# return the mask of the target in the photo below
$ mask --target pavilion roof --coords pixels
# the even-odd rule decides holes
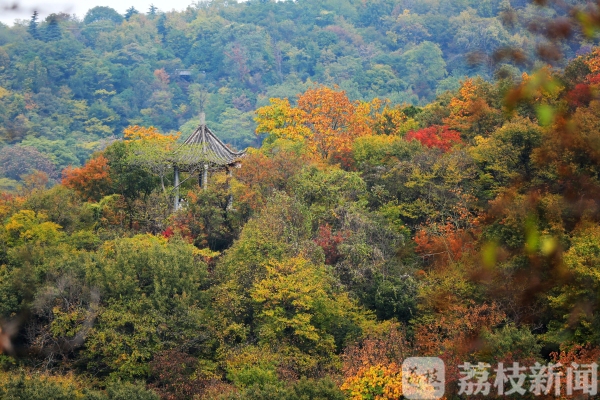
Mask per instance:
[[[245,155],[245,151],[236,152],[230,149],[209,129],[204,121],[203,115],[201,118],[201,123],[197,129],[178,147],[173,152],[173,160],[176,165],[183,168],[192,167],[196,165],[209,164],[223,166],[235,164],[239,159]]]

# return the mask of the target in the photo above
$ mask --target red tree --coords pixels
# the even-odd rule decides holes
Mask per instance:
[[[319,227],[318,235],[316,239],[314,240],[316,244],[323,248],[326,258],[325,262],[329,265],[333,265],[339,260],[341,256],[338,250],[338,245],[343,242],[343,240],[347,238],[347,234],[343,232],[337,232],[334,234],[328,223]]]
[[[434,125],[429,127],[421,129],[417,131],[411,131],[406,134],[406,140],[417,140],[427,147],[431,148],[433,147],[438,148],[445,152],[449,150],[453,145],[461,142],[460,135],[457,131],[450,130],[447,126]]]
[[[587,106],[592,99],[593,101],[594,95],[592,89],[590,86],[584,83],[579,83],[572,90],[567,93],[567,99],[570,104],[576,107]]]

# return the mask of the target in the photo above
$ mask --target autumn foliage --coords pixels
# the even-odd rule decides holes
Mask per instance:
[[[83,167],[77,168],[68,167],[63,172],[62,184],[67,187],[75,190],[84,198],[88,200],[93,200],[97,201],[109,192],[111,185],[111,180],[109,172],[109,167],[107,158],[100,154],[86,163]]]
[[[444,124],[453,130],[461,132],[464,138],[471,138],[477,135],[487,134],[497,127],[502,120],[500,111],[493,106],[488,85],[480,79],[473,79],[469,78],[462,82],[457,95],[452,98],[448,107],[450,115],[443,119]]]
[[[442,224],[433,223],[419,230],[416,234],[414,238],[416,246],[415,251],[421,255],[425,260],[433,265],[440,266],[459,260],[464,253],[474,248],[474,236],[469,232],[450,223]]]
[[[377,99],[370,103],[349,100],[345,92],[323,86],[319,86],[309,89],[298,97],[298,106],[293,108],[288,99],[271,99],[271,105],[263,107],[257,110],[257,133],[268,133],[278,138],[285,138],[293,140],[304,140],[310,152],[316,156],[328,159],[343,157],[350,151],[352,142],[355,138],[370,134],[372,130],[372,110],[379,107],[380,103]]]
[[[341,389],[346,391],[350,399],[359,400],[370,398],[384,400],[398,399],[402,393],[402,381],[401,366],[404,359],[410,356],[410,347],[404,333],[396,326],[391,326],[384,334],[376,335],[366,338],[360,342],[348,347],[342,356],[344,380]]]
[[[432,356],[440,355],[446,364],[446,383],[454,383],[459,377],[459,372],[457,366],[466,360],[473,358],[481,357],[484,346],[482,339],[485,333],[492,330],[504,321],[505,315],[495,303],[478,305],[471,301],[465,304],[459,304],[447,300],[444,304],[440,298],[440,308],[434,320],[423,322],[417,325],[415,335],[419,354]],[[500,357],[501,353],[495,356]]]
[[[391,400],[400,398],[402,394],[402,373],[401,368],[397,363],[392,363],[388,365],[375,365],[361,368],[355,376],[349,378],[342,384],[341,389],[347,391],[349,399],[354,400],[361,400],[371,398],[379,400]]]
[[[130,126],[124,129],[123,133],[126,140],[131,141],[139,141],[155,143],[165,146],[171,145],[179,136],[178,134],[161,134],[158,129],[152,126],[148,127],[144,127],[136,125]]]
[[[298,154],[292,149],[283,146],[276,149],[270,154],[266,154],[258,151],[250,150],[244,160],[244,167],[236,171],[236,177],[244,186],[240,187],[236,194],[239,202],[246,205],[252,209],[259,209],[264,206],[268,197],[275,191],[284,189],[289,179],[301,170],[303,166],[310,163],[311,157],[306,154]]]
[[[195,357],[177,350],[162,351],[156,355],[150,366],[155,382],[151,386],[162,398],[170,400],[182,400],[190,398],[195,394],[201,393],[206,386],[206,382],[194,375],[196,368],[197,361]]]
[[[258,111],[258,132],[269,134],[260,148],[248,150],[237,169],[210,167],[208,187],[199,187],[197,174],[181,169],[176,189],[171,152],[177,135],[164,135],[152,127],[129,126],[123,140],[114,142],[80,168],[65,169],[62,184],[51,187],[43,172],[27,176],[11,194],[0,193],[0,347],[0,398],[13,387],[46,386],[45,378],[18,384],[21,368],[32,374],[43,368],[58,375],[65,371],[111,392],[111,382],[143,382],[144,387],[119,388],[141,393],[118,398],[165,399],[398,399],[408,394],[401,384],[403,362],[412,356],[440,357],[445,363],[446,392],[449,399],[476,381],[465,382],[465,363],[489,366],[488,384],[501,375],[499,364],[520,363],[523,368],[559,362],[564,375],[570,366],[600,362],[600,273],[600,117],[598,52],[574,61],[575,67],[560,75],[548,67],[520,77],[511,89],[505,80],[494,83],[468,78],[455,90],[424,107],[352,101],[339,88],[313,87],[299,96],[297,106],[286,99],[275,99]],[[156,77],[166,85],[168,78],[159,72]],[[175,189],[181,201],[173,207]]]
[[[567,99],[570,104],[576,107],[587,106],[593,98],[593,92],[589,84],[582,83],[578,83],[567,95]]]
[[[329,265],[333,265],[339,260],[341,256],[338,250],[338,245],[343,242],[345,238],[349,236],[349,232],[339,232],[333,233],[330,225],[326,224],[327,225],[320,226],[318,232],[317,237],[314,242],[321,247],[325,253],[325,262]]]
[[[461,143],[460,134],[458,132],[451,130],[446,126],[434,126],[436,125],[415,131],[408,132],[405,136],[406,140],[416,140],[425,146],[431,148],[438,148],[445,152],[451,149],[455,145]]]

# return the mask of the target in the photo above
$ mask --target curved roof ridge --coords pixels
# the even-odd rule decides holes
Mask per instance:
[[[227,165],[234,164],[237,160],[245,155],[246,149],[238,152],[232,150],[212,132],[204,122],[204,118],[201,117],[201,123],[191,135],[179,146],[173,151],[174,159],[174,163],[182,165],[192,165],[206,163],[210,163],[220,165]]]

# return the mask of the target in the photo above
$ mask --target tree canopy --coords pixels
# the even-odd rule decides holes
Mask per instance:
[[[600,48],[594,46],[592,10],[556,17],[561,9],[516,2],[306,1],[201,2],[183,12],[162,13],[152,5],[146,14],[132,9],[118,22],[105,7],[96,7],[86,23],[62,17],[8,28],[0,25],[0,191],[0,399],[398,399],[407,394],[401,364],[412,356],[439,357],[445,362],[445,387],[448,398],[465,398],[487,379],[493,398],[504,397],[495,382],[506,382],[506,390],[522,377],[524,397],[543,394],[535,382],[542,368],[561,375],[562,398],[594,396],[579,379],[568,394],[568,375],[599,363],[600,291]],[[197,127],[199,110],[205,110],[216,133],[241,146],[252,144],[238,169],[210,168],[208,187],[200,187],[197,172],[182,172],[176,188],[171,152],[181,138]],[[534,38],[523,35],[523,26],[535,21],[562,26]],[[526,368],[520,378],[503,380],[502,367]],[[563,47],[552,54],[542,41],[551,35]],[[524,61],[518,68],[505,62],[509,56]],[[478,56],[485,62],[472,66],[464,59]],[[61,36],[42,36],[58,26]],[[173,208],[176,190],[183,200]],[[542,64],[543,54],[555,59]]]

